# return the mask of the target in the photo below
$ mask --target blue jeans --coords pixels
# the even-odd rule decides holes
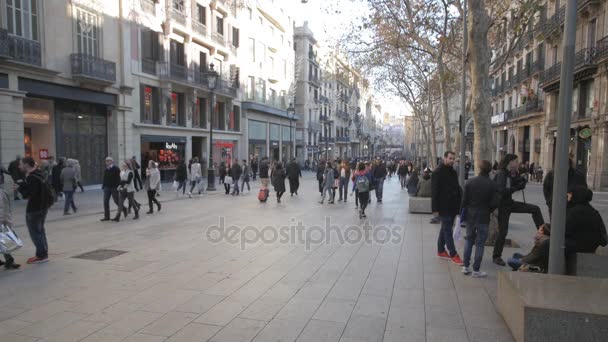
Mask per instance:
[[[36,212],[26,213],[26,222],[31,239],[36,249],[36,256],[40,258],[48,258],[48,247],[44,224],[45,218],[46,220],[47,210],[43,210]]]
[[[64,191],[65,198],[64,209],[64,213],[68,213],[70,207],[72,208],[75,213],[77,209],[74,202],[74,191]]]
[[[523,263],[521,259],[523,258],[523,255],[519,253],[514,253],[512,258],[509,258],[507,262],[507,264],[511,267],[513,271],[517,271],[521,266]]]
[[[447,246],[447,248],[450,256],[453,257],[457,255],[457,252],[454,244],[453,235],[453,228],[455,216],[439,216],[439,220],[441,221],[441,228],[438,239],[438,253],[444,252]]]
[[[239,180],[237,179],[238,180],[233,180],[233,183],[234,187],[232,192],[232,196],[233,195],[237,194],[236,195],[240,194],[239,185]]]
[[[104,195],[103,201],[104,209],[104,218],[109,220],[110,216],[110,198],[112,198],[115,204],[118,206],[118,202],[119,200],[118,196],[118,192],[116,188],[107,188],[107,187],[103,189]]]
[[[382,201],[383,189],[384,178],[379,178],[381,179],[377,179],[376,189],[375,191],[377,200],[380,201]]]
[[[479,271],[483,256],[484,250],[485,242],[488,236],[489,224],[471,223],[467,222],[466,235],[465,245],[464,250],[464,258],[463,262],[465,267],[469,267],[473,246],[475,244],[475,253],[473,267],[473,271]]]
[[[348,191],[347,191],[349,179],[345,177],[340,177],[339,184],[339,198],[342,199],[347,200],[347,195]]]

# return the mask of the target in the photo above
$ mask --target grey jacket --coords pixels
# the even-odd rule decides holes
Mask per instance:
[[[63,191],[74,191],[77,179],[76,177],[77,173],[74,167],[70,165],[62,169],[60,179],[61,179]]]
[[[0,223],[8,226],[13,227],[13,220],[11,206],[10,198],[7,192],[0,188]]]
[[[335,179],[335,170],[332,168],[327,168],[325,171],[324,175],[324,179],[323,188],[326,189],[331,189],[333,186]]]

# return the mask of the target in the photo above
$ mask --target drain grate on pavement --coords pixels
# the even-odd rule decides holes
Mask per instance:
[[[73,258],[89,260],[102,261],[127,253],[127,251],[114,250],[110,249],[99,249],[88,252],[72,257]]]

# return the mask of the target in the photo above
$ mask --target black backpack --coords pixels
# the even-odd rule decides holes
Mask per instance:
[[[40,194],[41,198],[41,202],[45,205],[45,209],[49,209],[55,202],[55,193],[53,189],[48,182],[43,179],[43,178],[36,175],[32,175],[36,178],[41,182],[41,192]]]

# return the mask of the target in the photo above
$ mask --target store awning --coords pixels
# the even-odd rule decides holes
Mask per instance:
[[[188,138],[184,137],[167,136],[159,135],[141,135],[141,141],[144,142],[157,142],[164,143],[162,142],[177,143],[186,143]]]

